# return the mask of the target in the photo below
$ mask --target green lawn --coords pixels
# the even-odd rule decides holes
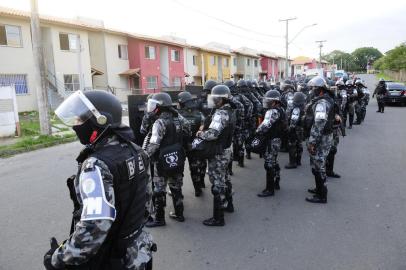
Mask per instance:
[[[66,133],[60,134],[57,133],[49,136],[40,134],[40,126],[39,121],[38,112],[32,111],[34,112],[24,112],[19,114],[20,123],[21,131],[21,137],[17,139],[15,143],[7,145],[0,146],[0,157],[7,157],[16,154],[41,148],[47,147],[58,144],[63,143],[74,141],[77,138],[73,132],[66,132],[70,129],[67,126],[61,127],[60,126],[56,127],[56,125],[62,125],[62,122],[53,114],[51,114],[51,127],[58,128],[59,132],[64,132]]]
[[[376,77],[379,81],[379,79],[383,78],[384,80],[393,81],[394,79],[388,76],[382,72],[376,74]]]

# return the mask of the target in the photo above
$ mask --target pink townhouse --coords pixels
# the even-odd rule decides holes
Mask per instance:
[[[137,89],[142,93],[150,93],[159,92],[164,89],[174,89],[184,87],[185,75],[183,55],[183,47],[179,44],[155,38],[150,38],[134,36],[128,36],[128,51],[129,67],[130,69],[124,74],[128,76],[130,88]]]
[[[260,74],[260,79],[262,80],[275,81],[278,77],[278,57],[274,54],[270,52],[262,52],[259,54],[261,57],[260,62],[262,71]]]

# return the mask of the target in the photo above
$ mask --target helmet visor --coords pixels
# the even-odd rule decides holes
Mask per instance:
[[[154,111],[161,102],[158,101],[151,98],[151,99],[148,100],[147,105],[147,112],[149,113]]]
[[[74,126],[81,125],[93,116],[97,118],[100,114],[91,102],[87,98],[83,93],[83,92],[79,90],[70,95],[64,102],[62,102],[55,111],[55,113],[61,120],[65,125],[70,126]]]

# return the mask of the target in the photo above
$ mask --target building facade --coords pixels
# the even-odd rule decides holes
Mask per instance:
[[[237,65],[233,76],[235,80],[241,79],[250,80],[259,79],[259,75],[261,71],[261,67],[260,58],[258,54],[257,54],[255,50],[243,47],[243,48],[233,50],[233,54],[235,55],[235,59],[233,63]]]
[[[260,55],[261,56],[260,61],[262,70],[261,71],[260,75],[260,79],[264,81],[270,81],[274,82],[277,80],[279,71],[278,66],[278,58],[275,53],[267,52],[261,52]]]

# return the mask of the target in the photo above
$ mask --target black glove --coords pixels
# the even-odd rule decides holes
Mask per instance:
[[[50,247],[52,247],[48,250],[44,256],[44,260],[43,263],[45,267],[46,270],[53,270],[57,269],[51,263],[52,256],[55,251],[58,247],[58,245],[57,241],[55,237],[52,237],[50,240]]]

